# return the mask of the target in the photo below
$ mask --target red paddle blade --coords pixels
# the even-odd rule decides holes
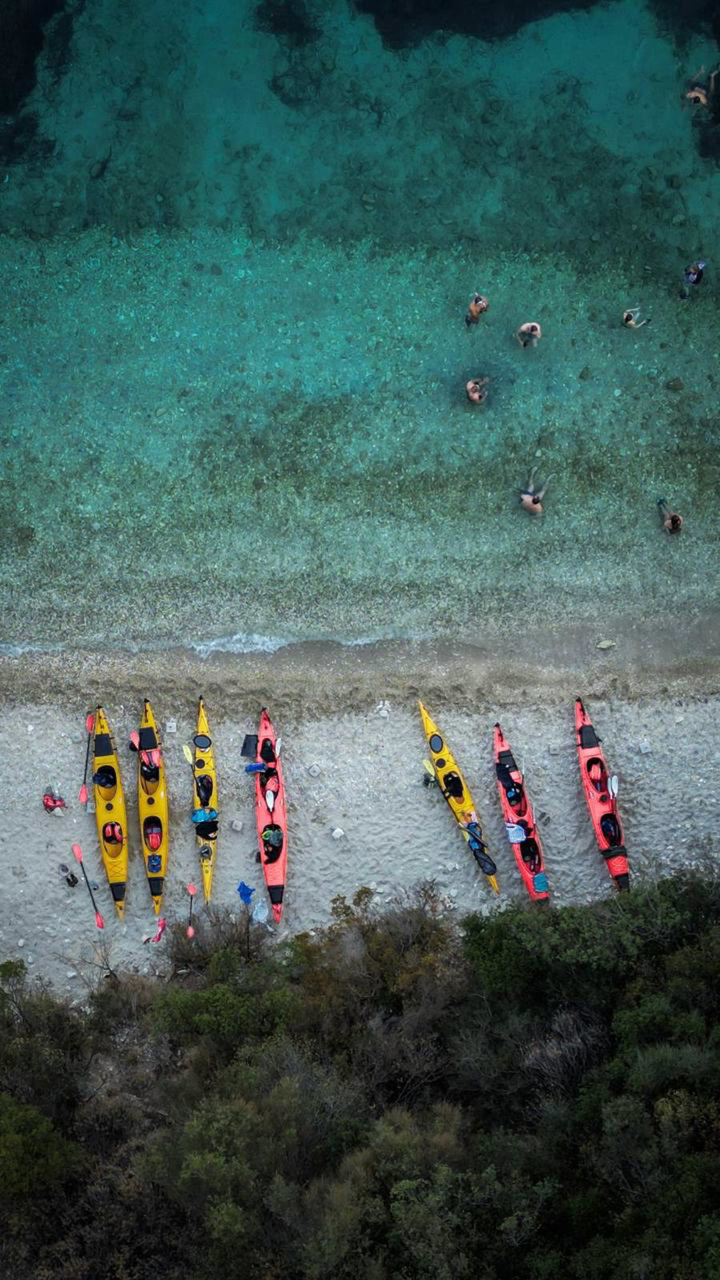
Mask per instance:
[[[72,852],[74,856],[79,863],[82,863],[83,857],[81,846],[78,844],[72,844]]]
[[[87,787],[85,783],[83,783],[80,789],[78,799],[80,804],[86,805],[88,800],[88,794]]]
[[[93,712],[90,712],[86,717],[86,730],[88,734],[92,732],[94,725],[95,717]]]
[[[188,926],[186,932],[187,938],[192,939],[195,935],[195,930],[193,926]]]
[[[102,916],[99,911],[95,913],[95,920],[98,930],[104,929],[104,920]]]
[[[192,883],[187,885],[187,890],[190,896],[193,897],[197,894],[197,886]]]

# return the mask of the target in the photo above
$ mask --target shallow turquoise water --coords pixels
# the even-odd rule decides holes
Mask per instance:
[[[494,45],[466,38],[433,39],[401,53],[384,49],[372,23],[340,5],[309,6],[319,34],[301,47],[257,29],[255,4],[207,3],[194,9],[131,3],[120,47],[109,2],[90,0],[77,20],[65,74],[42,75],[35,98],[42,130],[57,141],[51,159],[13,165],[0,192],[5,313],[0,338],[4,644],[264,643],[277,638],[450,634],[483,641],[531,625],[608,624],[703,614],[717,592],[718,288],[712,263],[697,297],[685,305],[676,297],[683,266],[718,241],[720,176],[714,160],[700,156],[692,118],[679,106],[683,80],[715,51],[696,36],[680,51],[637,0],[548,19]],[[532,464],[553,475],[543,520],[534,522],[517,508],[517,492]],[[656,497],[667,496],[686,516],[686,531],[674,541],[659,533]],[[473,332],[462,323],[468,296],[476,287],[490,295],[491,311]],[[491,400],[479,411],[464,399],[465,380],[479,372],[491,376]],[[511,335],[526,318],[541,321],[545,336],[537,351],[522,352]],[[653,323],[634,335],[619,324],[622,309],[640,301]]]

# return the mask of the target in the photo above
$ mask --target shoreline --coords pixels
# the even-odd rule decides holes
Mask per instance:
[[[712,696],[720,691],[720,609],[695,618],[669,619],[663,626],[647,620],[617,618],[605,627],[584,623],[505,636],[488,631],[483,643],[473,644],[440,634],[435,640],[401,638],[349,641],[318,639],[277,642],[277,648],[234,651],[218,639],[204,657],[196,646],[119,649],[82,648],[31,649],[20,654],[0,653],[0,697],[7,706],[26,701],[76,707],[105,698],[124,684],[174,696],[182,685],[196,690],[194,697],[204,689],[276,700],[305,694],[308,711],[312,708],[314,683],[321,685],[325,707],[337,710],[360,707],[377,695],[414,700],[423,689],[435,692],[445,704],[460,707],[499,699],[503,704],[561,696],[582,686],[587,696],[621,695],[625,699],[662,693],[672,683],[673,694]]]

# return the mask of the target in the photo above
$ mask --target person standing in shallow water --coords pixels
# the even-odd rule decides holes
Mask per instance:
[[[516,340],[523,349],[529,346],[536,347],[542,336],[542,332],[540,324],[536,322],[524,322],[517,330],[515,334]]]
[[[520,502],[524,509],[535,516],[541,516],[543,513],[542,501],[547,490],[551,476],[547,477],[545,484],[538,489],[535,488],[534,479],[537,467],[533,467],[526,485],[520,492]]]
[[[693,291],[701,283],[707,263],[701,260],[686,266],[684,271],[683,282],[680,292],[681,299],[686,300],[690,298]]]
[[[485,376],[469,380],[466,384],[466,390],[467,398],[474,404],[481,405],[485,403],[488,395],[489,381],[489,377]]]
[[[489,309],[489,302],[486,297],[476,292],[471,296],[465,318],[465,323],[468,328],[478,324],[481,316]]]
[[[681,533],[684,521],[682,516],[678,513],[672,510],[665,499],[657,499],[657,505],[663,529],[669,534],[673,535]]]

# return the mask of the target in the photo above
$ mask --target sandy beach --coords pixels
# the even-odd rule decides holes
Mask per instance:
[[[133,757],[123,749],[145,696],[150,696],[163,727],[176,719],[177,731],[165,733],[171,812],[171,852],[163,911],[170,923],[185,921],[188,882],[198,879],[189,809],[191,784],[181,745],[192,737],[197,694],[206,697],[217,749],[222,824],[212,905],[239,912],[238,883],[243,880],[265,896],[256,850],[253,789],[240,754],[245,733],[254,729],[260,706],[267,703],[282,737],[290,823],[286,907],[278,938],[327,924],[333,898],[367,886],[388,906],[421,881],[433,879],[450,912],[496,911],[524,897],[497,805],[490,748],[492,724],[499,717],[522,765],[544,838],[553,903],[585,903],[612,893],[611,882],[596,848],[580,790],[573,736],[573,698],[584,696],[620,783],[620,801],[634,882],[709,863],[717,847],[713,804],[720,785],[720,752],[713,725],[720,708],[718,664],[699,655],[661,662],[661,647],[630,658],[619,648],[603,651],[587,642],[584,660],[530,663],[457,647],[306,645],[267,654],[213,654],[204,661],[192,653],[26,655],[0,664],[4,794],[17,797],[5,810],[16,817],[1,832],[6,890],[0,910],[0,942],[4,956],[24,958],[32,975],[79,1001],[109,964],[124,971],[166,972],[166,944],[142,943],[155,924],[137,841]],[[76,802],[84,759],[84,715],[101,698],[118,740],[129,807],[131,855],[125,923],[115,918],[97,847],[94,818]],[[498,866],[502,894],[494,900],[469,857],[439,794],[422,787],[423,739],[415,701],[421,695],[450,741],[473,790]],[[69,888],[57,867],[71,861],[70,843],[80,841],[107,926],[98,935],[84,886]],[[69,806],[62,817],[44,813],[40,797],[49,783],[58,785]]]

